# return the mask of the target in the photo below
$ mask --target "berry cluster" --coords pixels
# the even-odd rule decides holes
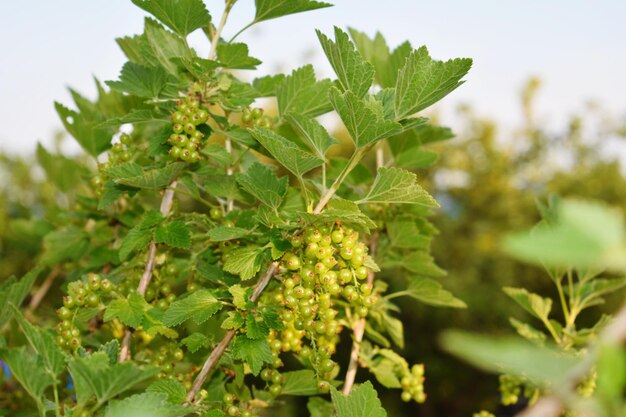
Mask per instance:
[[[176,159],[181,159],[186,162],[194,162],[199,161],[201,157],[197,149],[204,134],[196,127],[207,122],[209,115],[208,111],[200,107],[200,103],[196,97],[192,95],[188,95],[184,100],[178,100],[176,110],[171,116],[173,123],[173,132],[169,138],[168,141],[172,146],[169,152],[172,157]]]
[[[369,308],[375,304],[377,298],[372,293],[372,285],[363,282],[369,274],[369,269],[365,266],[367,259],[367,246],[358,240],[359,234],[351,229],[347,229],[339,225],[330,224],[317,227],[312,226],[305,229],[304,234],[293,235],[291,242],[293,249],[282,256],[282,265],[285,278],[277,289],[266,295],[283,306],[280,313],[283,326],[283,330],[270,332],[268,341],[274,357],[273,366],[264,370],[261,376],[268,383],[270,393],[276,396],[281,392],[282,377],[276,369],[283,365],[279,355],[284,352],[296,352],[303,362],[313,368],[317,373],[319,390],[324,393],[329,391],[330,387],[329,381],[338,374],[338,365],[332,360],[342,327],[338,316],[340,311],[334,304],[346,305],[355,317],[365,317]]]
[[[60,322],[55,328],[58,334],[56,341],[61,346],[71,350],[75,350],[81,346],[80,331],[74,322],[77,313],[80,308],[94,308],[99,306],[101,302],[101,298],[109,294],[113,289],[113,285],[108,279],[102,279],[98,274],[89,274],[86,281],[74,281],[68,285],[68,295],[63,298],[64,305],[57,310],[57,314]]]
[[[481,410],[480,412],[476,413],[473,414],[473,417],[495,417],[495,415],[485,410]]]
[[[105,172],[111,165],[115,165],[130,161],[132,158],[132,154],[129,147],[132,142],[132,137],[124,132],[120,137],[120,142],[113,144],[106,163],[98,165],[98,174],[91,179],[91,184],[94,188],[97,194],[100,195],[104,189],[104,185],[107,180],[107,176]]]
[[[426,395],[424,392],[424,388],[423,384],[424,380],[424,368],[423,364],[417,364],[412,366],[410,372],[406,372],[401,380],[402,390],[401,399],[406,402],[413,400],[419,403],[422,403],[426,401]]]
[[[499,376],[499,388],[501,396],[501,403],[504,405],[513,405],[518,403],[522,396],[528,399],[532,403],[537,399],[540,393],[539,389],[531,384],[525,377],[504,374]]]
[[[262,108],[255,108],[251,109],[246,107],[242,115],[242,123],[247,127],[253,127],[253,126],[266,128],[270,129],[273,125],[272,118],[266,115],[265,116]]]
[[[228,416],[235,417],[258,417],[258,415],[254,413],[254,409],[247,404],[238,400],[236,394],[226,393],[223,398],[223,410]]]

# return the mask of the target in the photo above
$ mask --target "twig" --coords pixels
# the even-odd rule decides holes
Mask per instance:
[[[60,266],[56,266],[49,274],[41,285],[35,293],[31,299],[26,315],[32,317],[32,315],[46,295],[53,283],[56,278],[60,275],[61,271]]]
[[[225,335],[218,345],[213,350],[205,362],[200,372],[197,376],[191,389],[188,393],[186,399],[188,403],[192,403],[195,397],[211,372],[216,366],[235,334],[235,330],[231,328]],[[278,262],[272,262],[254,289],[250,299],[254,304],[257,300],[268,284],[278,267]]]
[[[156,243],[153,239],[150,243],[148,257],[142,276],[138,285],[137,292],[144,297],[151,279],[156,255]],[[161,200],[160,209],[161,214],[165,217],[169,214],[173,203],[173,199],[177,185],[177,181],[175,179],[165,191]],[[119,355],[119,362],[123,362],[130,359],[130,347],[132,334],[130,330],[126,329]]]
[[[218,26],[215,32],[211,41],[211,48],[207,59],[212,59],[215,55],[221,33],[225,25],[230,11],[234,3],[232,0],[228,0],[226,3],[225,9]]]

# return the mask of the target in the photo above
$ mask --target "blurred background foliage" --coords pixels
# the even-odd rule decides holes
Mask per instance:
[[[470,106],[460,107],[455,114],[457,130],[454,139],[434,142],[426,148],[439,154],[437,161],[431,151],[424,154],[425,168],[420,170],[422,183],[436,196],[442,207],[432,219],[440,231],[434,242],[433,252],[438,263],[448,274],[442,278],[443,285],[468,304],[468,309],[446,309],[429,307],[407,300],[400,300],[406,337],[405,355],[410,363],[426,363],[428,402],[423,405],[399,403],[396,393],[382,391],[382,400],[390,415],[461,416],[482,408],[493,410],[498,408],[497,377],[481,373],[445,353],[437,345],[437,335],[443,330],[452,327],[491,333],[512,333],[507,319],[523,314],[500,289],[504,286],[513,285],[549,295],[553,290],[543,270],[508,259],[499,249],[501,237],[511,231],[528,228],[537,222],[536,200],[552,194],[598,199],[626,210],[626,183],[615,150],[622,146],[626,133],[625,122],[606,114],[600,106],[588,105],[583,115],[573,115],[565,126],[556,129],[535,113],[534,101],[540,90],[540,80],[531,78],[520,93],[520,108],[524,123],[513,131],[501,127],[498,122],[475,114]],[[63,135],[57,134],[54,148],[47,150],[40,146],[31,156],[0,155],[0,283],[12,275],[21,276],[33,267],[48,232],[69,220],[80,203],[81,188],[87,186],[93,167],[87,157],[52,157],[60,152]],[[608,299],[606,311],[613,311],[619,300]],[[510,415],[515,411],[500,408],[498,415]],[[55,299],[51,294],[47,308],[53,311]],[[441,137],[453,137],[450,131],[440,130]],[[447,122],[432,114],[433,123]],[[338,130],[334,135],[341,139],[346,133]],[[370,378],[364,370],[357,379]],[[296,409],[285,408],[285,412],[296,414]],[[337,146],[337,153],[348,150]],[[600,309],[589,314],[602,314]]]

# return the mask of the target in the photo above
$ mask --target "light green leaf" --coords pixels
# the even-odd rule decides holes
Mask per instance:
[[[205,335],[201,333],[196,332],[181,340],[181,343],[186,346],[188,350],[192,353],[194,353],[202,348],[210,347],[211,339]]]
[[[288,179],[286,176],[279,178],[274,174],[270,168],[262,164],[254,162],[243,174],[239,174],[236,179],[240,186],[247,192],[255,197],[261,202],[276,211],[281,205],[284,197],[287,191]]]
[[[191,234],[186,224],[180,220],[175,220],[165,225],[160,226],[156,229],[155,236],[155,243],[164,243],[175,248],[188,249],[191,245]]]
[[[160,393],[165,394],[168,401],[173,404],[181,404],[185,401],[186,395],[186,391],[184,387],[181,383],[176,380],[172,379],[159,379],[151,384],[146,390],[146,392],[153,393]]]
[[[307,408],[310,414],[310,417],[328,417],[334,415],[334,409],[333,404],[325,400],[320,397],[310,397],[307,404]]]
[[[220,226],[209,230],[208,235],[209,239],[216,242],[221,241],[226,241],[231,240],[238,239],[250,233],[248,230],[242,228],[236,227],[230,227]]]
[[[278,74],[274,75],[269,75],[261,77],[254,79],[252,85],[257,91],[260,97],[268,97],[275,96],[277,87],[285,78],[285,74]]]
[[[409,296],[428,305],[449,307],[458,308],[466,308],[467,306],[463,301],[453,296],[453,294],[443,288],[441,284],[433,279],[416,277],[412,279],[408,288],[405,292]]]
[[[245,246],[232,250],[225,262],[223,267],[224,271],[240,276],[241,280],[247,280],[253,278],[260,269],[262,260],[263,248],[256,246]]]
[[[123,67],[120,73],[119,81],[106,81],[105,83],[114,90],[146,98],[176,97],[177,85],[177,79],[168,73],[161,67],[149,67],[128,61]]]
[[[543,345],[546,339],[546,335],[542,332],[525,323],[519,321],[513,318],[510,318],[509,321],[513,327],[514,327],[518,334],[526,339],[539,345]]]
[[[42,364],[43,370],[54,380],[65,369],[65,362],[63,353],[60,348],[55,342],[53,334],[41,328],[34,326],[28,322],[19,309],[12,305],[15,316],[23,331],[23,332],[32,348],[35,350]]]
[[[249,50],[247,45],[243,43],[226,43],[224,44],[220,44],[217,48],[217,54],[219,61],[224,67],[234,69],[254,69],[261,64],[261,61],[255,58],[249,56]]]
[[[578,200],[564,200],[557,207],[557,220],[555,224],[541,223],[530,231],[517,233],[510,236],[504,241],[504,249],[510,254],[522,260],[550,267],[607,268],[622,270],[626,269],[625,258],[626,248],[623,219],[621,213],[601,203]]]
[[[205,289],[201,289],[192,293],[185,298],[174,301],[165,313],[163,319],[163,323],[169,327],[178,325],[189,319],[193,318],[194,323],[201,324],[210,318],[224,306],[216,298],[211,291]]]
[[[291,113],[296,113],[305,116],[314,117],[327,112],[332,109],[328,96],[329,90],[332,84],[330,80],[326,80],[316,81],[314,71],[312,65],[307,65],[293,71],[289,76],[285,77],[281,83],[276,87],[276,95],[278,103],[278,109],[281,116]]]
[[[77,387],[83,384],[86,388],[82,394],[82,399],[79,399],[79,404],[86,402],[92,394],[96,397],[98,404],[103,404],[107,401],[126,391],[134,386],[155,376],[160,370],[157,368],[139,368],[134,364],[130,362],[118,363],[114,365],[109,365],[107,356],[104,352],[99,352],[87,357],[81,358],[77,357],[68,364],[71,375],[74,380]]]
[[[528,378],[535,384],[542,386],[552,384],[557,385],[566,380],[569,373],[583,358],[571,356],[548,347],[540,347],[518,337],[497,338],[475,335],[459,331],[447,331],[441,339],[442,346],[449,352],[486,371],[498,373],[509,373],[515,375],[522,375]]]
[[[119,250],[119,257],[120,261],[124,261],[132,251],[137,250],[142,250],[147,247],[150,242],[152,238],[152,230],[141,229],[138,225],[130,229],[123,240]]]
[[[227,318],[223,320],[221,327],[224,329],[239,329],[243,327],[245,323],[245,319],[241,312],[237,311],[230,311]]]
[[[358,98],[362,98],[368,91],[374,79],[374,67],[363,58],[349,39],[348,34],[335,26],[335,42],[333,42],[319,30],[316,31],[321,44],[324,51],[335,72],[344,91],[349,90],[353,92]]]
[[[134,162],[125,162],[121,164],[117,164],[113,165],[105,170],[106,173],[112,180],[131,178],[139,176],[143,174],[143,170],[142,166]]]
[[[134,4],[151,14],[175,32],[182,36],[185,36],[197,29],[208,26],[211,20],[211,18],[202,0],[132,0]]]
[[[466,58],[450,60],[445,62],[432,60],[426,47],[422,46],[418,50],[414,50],[406,59],[403,67],[398,74],[396,84],[395,107],[396,119],[402,119],[410,116],[426,108],[440,100],[463,83],[462,79],[468,72],[472,64],[472,60]]]
[[[136,292],[131,292],[127,298],[117,299],[110,302],[107,308],[104,316],[104,320],[107,321],[117,318],[123,323],[134,328],[138,328],[142,324],[144,317],[144,312],[148,309],[148,304],[140,294]]]
[[[247,309],[250,297],[250,291],[251,291],[249,287],[244,287],[239,284],[234,284],[236,285],[231,285],[228,289],[229,293],[233,296],[233,303],[238,309],[243,310]]]
[[[378,169],[378,173],[367,196],[361,200],[357,202],[358,204],[371,203],[419,204],[428,207],[438,207],[437,203],[431,195],[425,190],[417,184],[417,179],[415,174],[403,169],[393,167],[389,168],[382,167]]]
[[[419,146],[417,147],[411,148],[395,156],[396,166],[409,169],[416,169],[429,167],[437,161],[438,157],[437,153]]]
[[[48,179],[52,181],[62,192],[67,192],[71,190],[82,181],[82,177],[87,173],[86,169],[75,160],[66,157],[61,154],[52,155],[38,142],[36,153],[38,163],[44,170]]]
[[[144,109],[133,109],[128,114],[121,116],[109,119],[97,126],[113,126],[117,127],[124,124],[158,123],[167,124],[171,123],[171,119],[165,117],[162,114],[156,113],[152,110]]]
[[[183,39],[177,35],[168,31],[156,22],[146,17],[144,28],[145,38],[152,50],[152,53],[160,65],[164,67],[170,73],[174,75],[178,74],[178,66],[171,60],[180,58],[190,60],[196,55],[192,51],[185,43]]]
[[[317,395],[319,391],[317,384],[317,379],[314,371],[307,369],[305,370],[291,371],[282,373],[285,379],[283,385],[282,395],[307,396]]]
[[[594,305],[602,304],[603,302],[602,296],[616,291],[622,288],[626,285],[626,277],[621,277],[612,279],[596,278],[585,282],[577,283],[574,288],[575,293],[577,294],[580,300],[580,308],[587,308]]]
[[[295,144],[268,129],[257,127],[250,131],[254,137],[270,152],[270,154],[286,168],[295,175],[300,178],[306,173],[315,168],[321,166],[324,162],[316,156],[301,149]]]
[[[376,391],[373,387],[370,381],[366,382],[354,387],[349,395],[343,395],[335,388],[331,386],[331,393],[332,401],[336,411],[337,417],[386,417],[387,413],[382,407]]]
[[[77,112],[70,109],[55,101],[55,108],[67,132],[72,135],[83,149],[92,156],[96,157],[111,147],[111,138],[114,132],[111,127],[102,126],[98,126],[103,120],[99,119],[95,119],[85,112]]]
[[[168,402],[168,394],[160,392],[146,392],[148,393],[137,394],[124,399],[120,401],[112,401],[105,410],[104,417],[177,417],[189,414],[192,410],[186,407]]]
[[[180,173],[184,168],[186,164],[181,162],[174,162],[163,167],[149,170],[147,170],[136,176],[120,178],[115,179],[115,182],[121,184],[137,188],[150,189],[160,189],[170,184]]]
[[[339,142],[331,137],[324,127],[314,119],[292,113],[290,113],[285,116],[286,119],[300,135],[304,142],[316,155],[319,159],[326,160],[326,153],[330,146]]]
[[[360,98],[350,91],[342,93],[334,87],[330,89],[330,98],[333,106],[338,113],[358,150],[383,139],[401,132],[402,128],[400,124],[393,121],[384,119],[382,103],[373,97]]]
[[[76,260],[83,256],[89,247],[89,241],[87,233],[84,230],[72,225],[62,229],[54,231],[46,235],[43,242],[44,252],[42,262],[47,265],[54,265],[67,260]]]
[[[9,368],[15,378],[35,401],[41,405],[42,399],[46,388],[53,384],[54,380],[52,376],[45,372],[41,367],[38,361],[38,357],[26,351],[24,347],[1,351],[0,356]]]
[[[548,318],[552,305],[552,300],[549,298],[544,298],[536,294],[530,292],[523,288],[504,287],[503,291],[512,298],[529,313],[544,321],[548,320]]]
[[[266,339],[251,339],[243,335],[238,335],[235,339],[232,345],[232,351],[233,357],[247,363],[254,375],[258,375],[264,363],[270,363],[272,360],[272,354]]]
[[[283,16],[332,6],[332,4],[310,0],[255,0],[256,11],[253,23],[257,23],[263,21],[276,18]]]
[[[18,307],[21,305],[30,292],[33,285],[42,270],[40,267],[36,267],[18,280],[14,277],[9,278],[0,283],[0,330],[12,318],[14,311],[11,305]]]

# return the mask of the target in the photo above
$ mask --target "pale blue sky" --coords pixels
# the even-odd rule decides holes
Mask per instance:
[[[467,78],[468,82],[444,101],[443,110],[452,109],[458,102],[470,102],[482,114],[494,117],[511,126],[519,119],[518,90],[529,75],[541,76],[545,83],[539,101],[540,114],[546,119],[561,121],[590,99],[598,100],[613,113],[626,114],[626,0],[586,0],[419,0],[336,0],[336,7],[265,22],[246,32],[240,39],[250,44],[251,54],[264,60],[261,73],[273,73],[280,69],[287,70],[312,61],[323,76],[331,76],[330,67],[324,62],[314,31],[316,27],[329,34],[333,25],[354,27],[371,34],[380,29],[392,46],[409,39],[415,47],[426,43],[434,57],[441,59],[463,56],[474,57],[474,67]],[[0,50],[2,57],[0,68],[0,148],[23,152],[33,149],[37,141],[50,142],[52,131],[60,125],[53,108],[53,100],[71,104],[65,86],[71,86],[89,96],[95,94],[91,75],[103,80],[115,78],[125,59],[113,39],[117,37],[141,32],[145,13],[127,0],[37,0],[6,2],[0,15]],[[225,33],[228,37],[249,21],[254,13],[253,0],[239,0]],[[223,0],[206,0],[215,20],[220,18]],[[195,33],[190,39],[196,47],[203,38]],[[196,48],[206,54],[207,46]]]

